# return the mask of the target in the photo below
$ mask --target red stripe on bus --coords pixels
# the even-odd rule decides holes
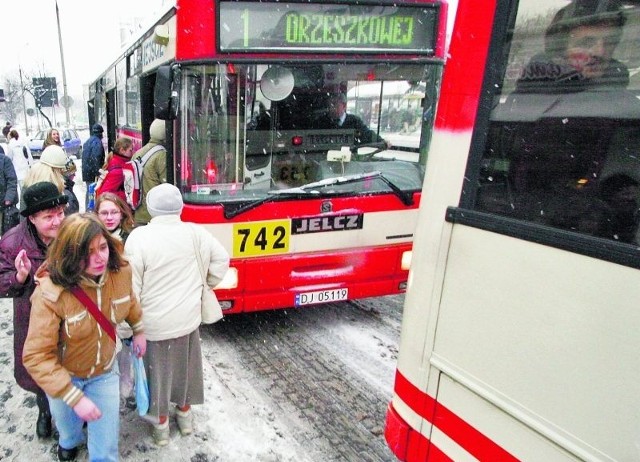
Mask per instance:
[[[388,407],[385,426],[385,438],[391,450],[399,460],[406,462],[423,462],[427,460],[431,462],[453,462],[453,459],[449,457],[426,437],[410,427],[390,404]]]
[[[482,1],[471,2],[465,5],[465,15],[456,15],[454,30],[464,30],[465,34],[455,34],[451,39],[448,58],[445,65],[440,94],[446,96],[439,99],[435,122],[435,128],[450,131],[471,130],[474,125],[485,68],[493,22],[493,17],[495,9],[495,1],[486,0]],[[464,85],[459,84],[464,81]]]
[[[178,61],[183,60],[211,58],[216,54],[216,35],[212,32],[217,30],[216,25],[216,13],[213,1],[191,0],[178,0],[176,8],[188,12],[188,14],[177,14],[176,31],[176,58]]]
[[[488,461],[515,462],[519,460],[446,407],[424,392],[420,390],[397,370],[394,391],[411,409],[423,418],[431,423],[474,457],[481,461]]]
[[[435,400],[427,394],[420,390],[401,374],[399,370],[396,370],[395,385],[395,392],[411,409],[422,417],[432,423],[436,404]]]
[[[431,462],[454,462],[454,460],[448,456],[435,445],[431,443],[429,450],[428,460]]]

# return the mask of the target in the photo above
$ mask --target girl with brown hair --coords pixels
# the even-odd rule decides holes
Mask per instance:
[[[113,149],[107,156],[105,163],[102,169],[107,172],[99,187],[96,188],[96,197],[99,197],[102,193],[110,192],[114,193],[124,201],[126,201],[124,189],[124,179],[123,168],[124,164],[130,160],[133,153],[133,143],[131,139],[127,137],[120,137],[115,141]]]
[[[142,329],[142,311],[132,288],[132,270],[121,254],[122,246],[107,230],[93,213],[72,214],[65,219],[47,254],[47,259],[34,275],[37,285],[32,297],[31,316],[23,353],[23,362],[31,376],[47,394],[52,414],[59,432],[58,460],[75,460],[77,448],[85,439],[82,423],[87,422],[89,460],[118,461],[119,409],[119,379],[115,365],[118,340],[115,334],[115,325],[125,320],[134,331],[133,344],[135,352],[141,357],[146,351],[146,339]]]

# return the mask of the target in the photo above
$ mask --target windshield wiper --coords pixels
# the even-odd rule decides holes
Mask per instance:
[[[233,218],[245,212],[260,206],[262,204],[276,200],[283,196],[297,198],[297,197],[301,198],[304,196],[308,196],[310,193],[320,194],[316,191],[307,192],[298,188],[293,188],[285,190],[279,190],[269,191],[267,196],[252,202],[247,203],[233,210],[228,210],[226,206],[224,208],[224,216],[227,220]]]
[[[286,190],[281,190],[284,192],[289,191],[300,190],[303,192],[309,189],[321,188],[334,185],[352,183],[362,181],[369,179],[378,178],[388,186],[401,201],[405,206],[413,205],[413,194],[410,192],[404,191],[387,178],[379,171],[375,171],[366,173],[357,174],[340,177],[329,178],[316,182],[307,184],[297,188],[293,188]]]
[[[315,196],[319,197],[321,193],[318,189],[324,188],[329,186],[345,184],[363,181],[369,179],[378,178],[386,184],[401,201],[405,206],[413,205],[413,194],[402,190],[378,171],[339,177],[329,178],[297,187],[279,190],[268,191],[268,196],[249,203],[232,210],[227,210],[225,207],[224,215],[226,219],[230,219],[266,203],[285,197],[290,198],[290,197],[307,198],[310,196]]]

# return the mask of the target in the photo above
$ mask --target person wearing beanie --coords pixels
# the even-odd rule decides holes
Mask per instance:
[[[222,280],[229,267],[229,254],[221,244],[203,227],[181,221],[180,216],[183,206],[182,196],[178,188],[168,183],[163,183],[149,190],[145,200],[151,219],[147,225],[134,228],[125,244],[125,254],[133,269],[133,289],[142,304],[147,342],[147,353],[145,357],[145,367],[149,385],[150,407],[147,415],[157,420],[152,432],[155,443],[161,447],[169,443],[169,420],[171,402],[176,405],[176,416],[178,427],[182,435],[190,434],[193,430],[191,406],[204,403],[203,374],[199,330],[201,319],[201,299],[203,283],[199,260],[207,270],[206,283],[211,289]]]
[[[58,190],[57,186],[49,182],[38,182],[24,189],[21,215],[27,218],[5,233],[0,240],[0,296],[13,299],[14,376],[19,386],[25,390],[35,394],[38,413],[36,424],[36,433],[39,438],[49,438],[52,434],[52,424],[48,401],[44,392],[24,367],[22,356],[24,344],[27,335],[30,319],[31,305],[30,298],[36,286],[34,277],[36,271],[45,260],[47,249],[56,237],[65,215],[64,210],[68,198]]]
[[[105,151],[102,139],[103,137],[103,127],[99,124],[94,124],[91,129],[91,135],[83,145],[82,156],[82,180],[85,184],[86,189],[85,200],[85,210],[87,210],[90,200],[89,185],[95,181],[99,174],[99,171],[105,161]]]
[[[142,191],[141,204],[135,211],[134,215],[137,225],[142,225],[148,223],[151,217],[147,209],[146,199],[146,195],[153,187],[167,182],[167,151],[163,148],[152,154],[145,164],[142,174]],[[166,136],[166,126],[164,120],[155,119],[151,124],[149,129],[150,141],[133,154],[132,159],[141,158],[150,150],[159,145],[164,145]]]
[[[50,145],[43,150],[40,158],[40,162],[45,164],[53,168],[66,169],[67,162],[68,158],[63,148],[57,145]]]
[[[43,181],[47,181],[55,184],[61,192],[67,196],[68,202],[65,211],[66,216],[79,211],[79,201],[73,189],[75,185],[75,180],[74,180],[76,168],[72,158],[68,157],[62,147],[55,145],[50,145],[43,150],[39,161],[34,164],[29,171],[24,181],[24,187],[27,187],[35,183]]]
[[[64,174],[66,167],[67,158],[66,154],[62,148],[58,146],[52,145],[43,150],[40,160],[36,162],[29,170],[23,182],[23,190],[34,184],[41,182],[49,182],[54,184],[62,195],[64,192],[66,185]],[[69,215],[69,210],[65,207],[65,213]]]

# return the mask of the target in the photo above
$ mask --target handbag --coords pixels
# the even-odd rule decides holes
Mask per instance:
[[[2,234],[6,233],[10,229],[16,226],[20,223],[20,213],[18,209],[15,205],[4,206],[3,212],[2,225]]]
[[[137,409],[140,416],[143,416],[147,414],[149,407],[149,394],[148,383],[142,357],[138,357],[135,353],[132,352],[135,386],[135,396]]]
[[[193,244],[203,284],[201,298],[201,316],[203,324],[212,324],[223,318],[222,309],[215,295],[208,285],[206,280],[207,268],[204,266],[200,252],[195,241],[195,233],[191,233],[194,234]]]

